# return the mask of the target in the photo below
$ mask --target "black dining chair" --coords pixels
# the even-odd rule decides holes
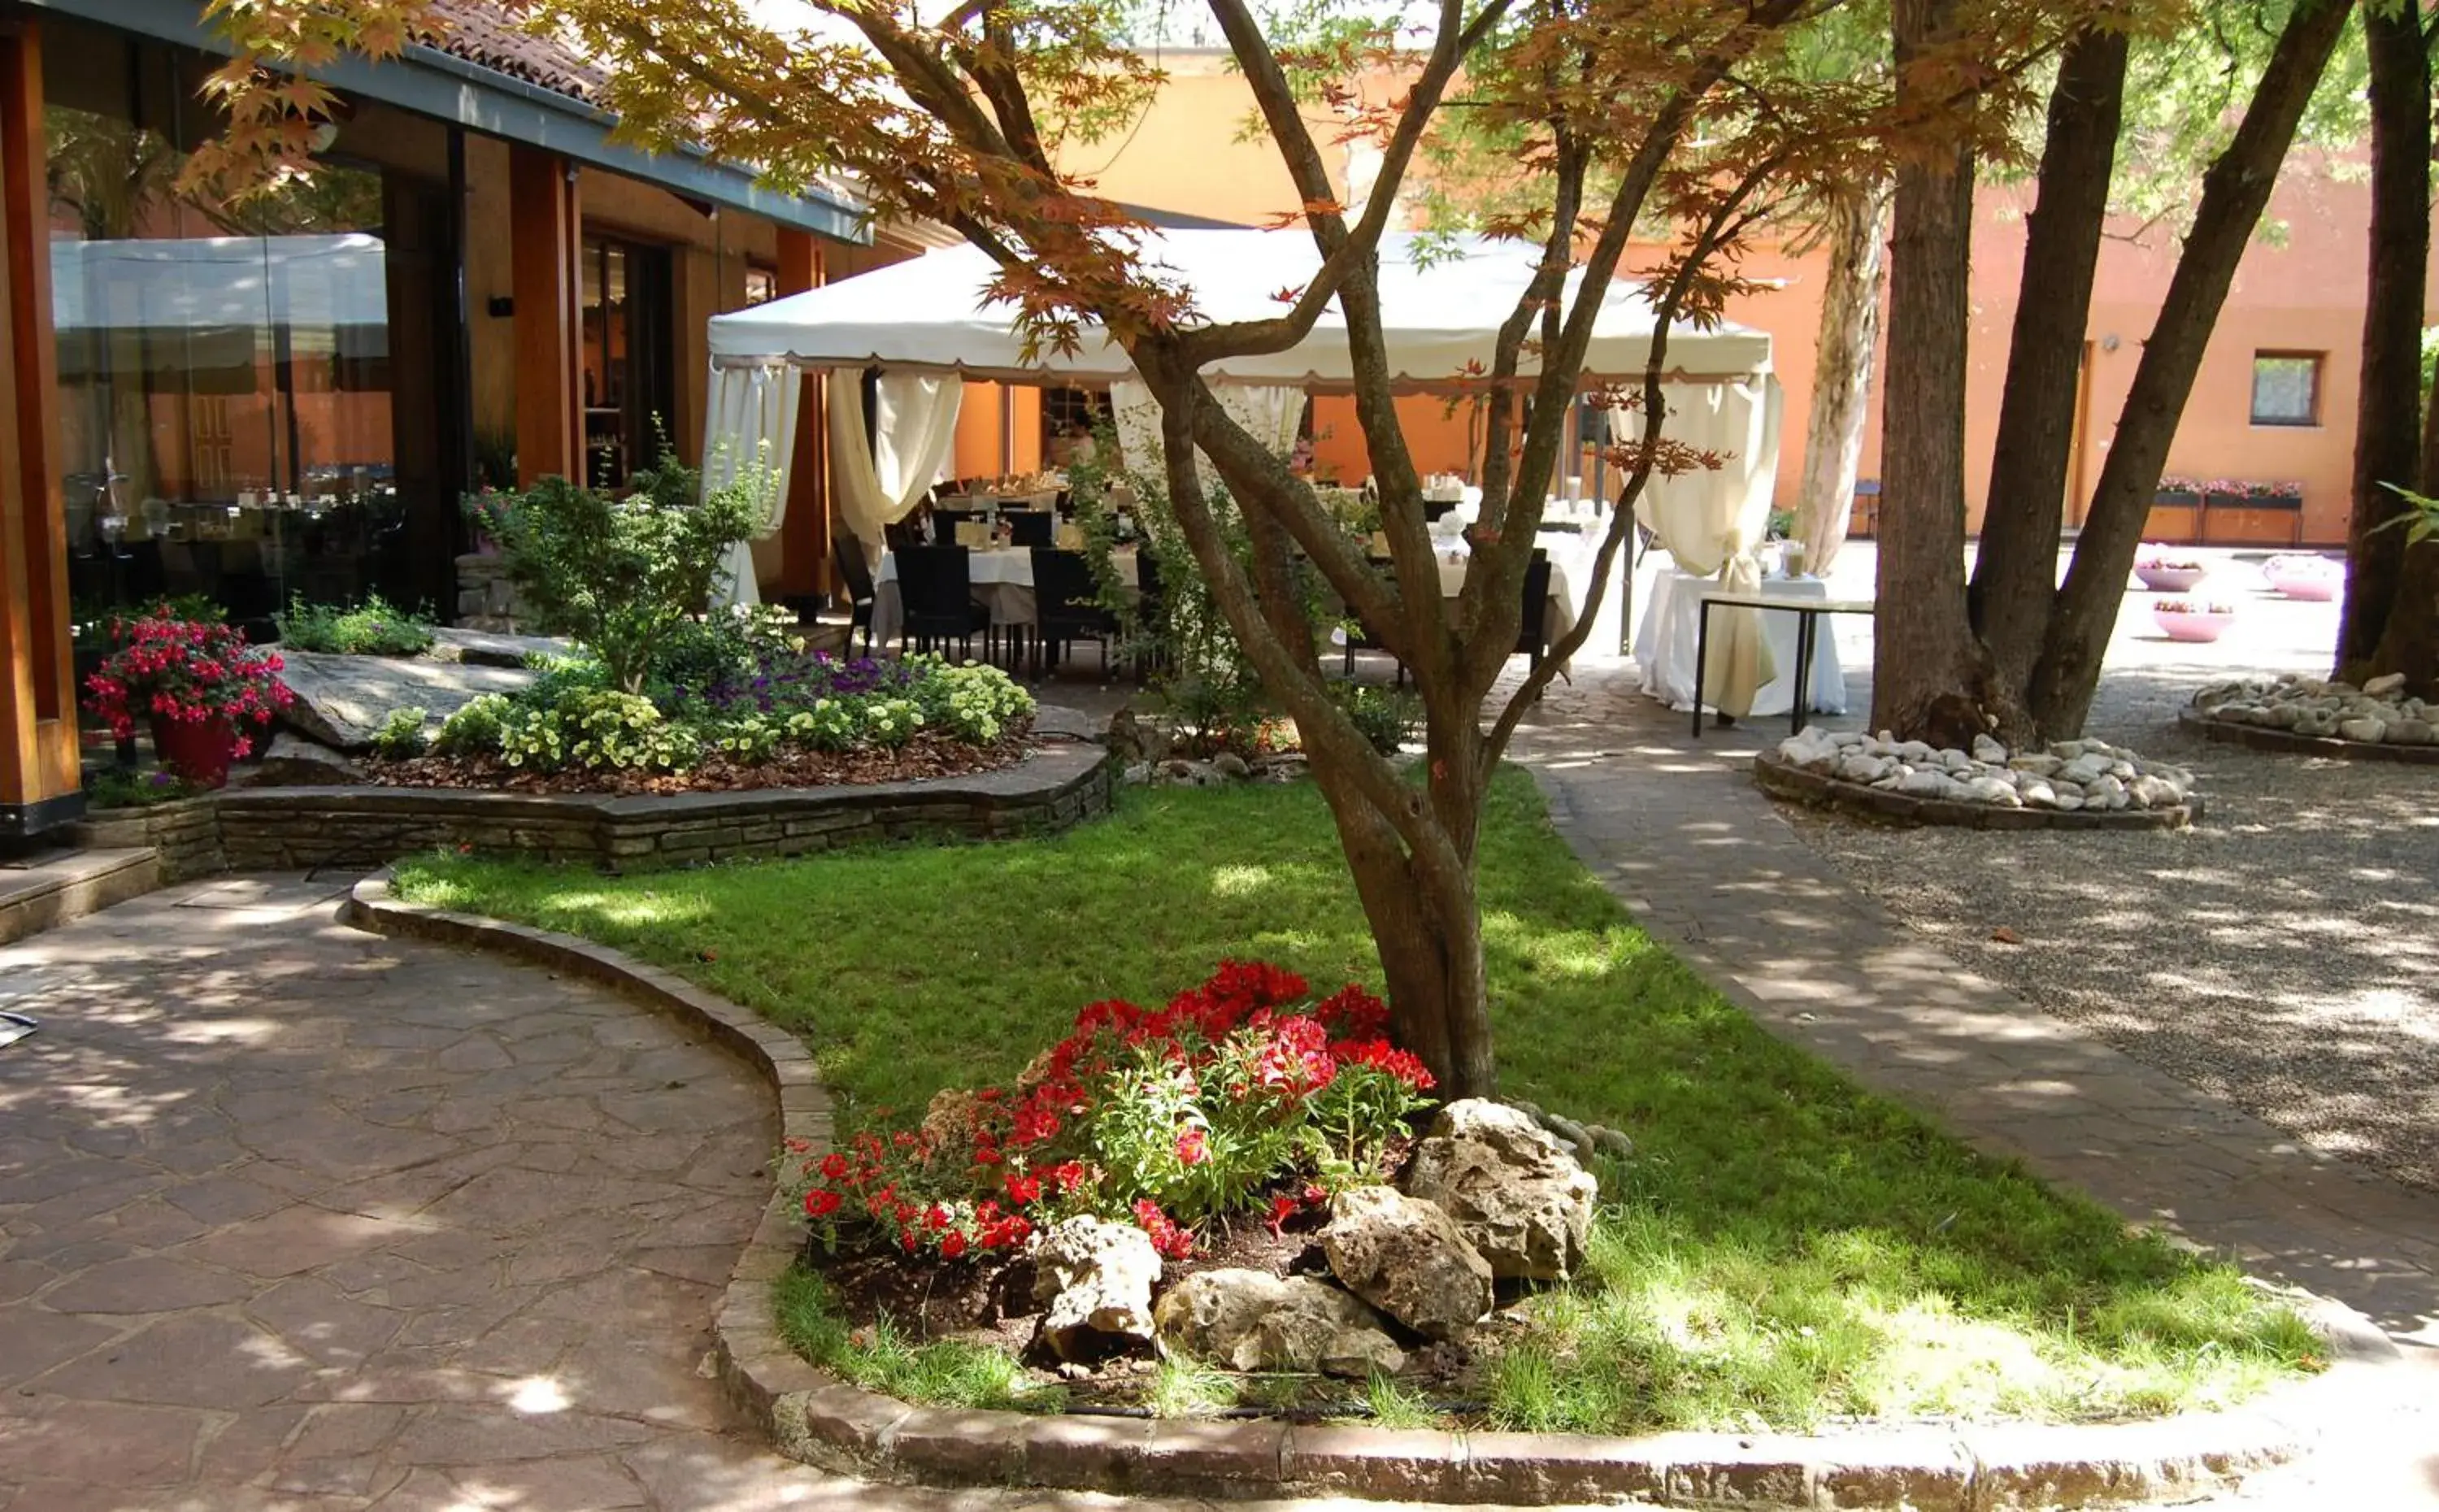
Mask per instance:
[[[984,633],[987,656],[993,647],[989,611],[972,597],[970,557],[965,546],[936,545],[910,548],[894,553],[903,613],[903,645],[919,651],[931,651],[944,642],[957,641],[962,655],[970,658],[973,634]]]
[[[1115,617],[1099,602],[1099,586],[1083,553],[1035,546],[1031,551],[1036,603],[1035,632],[1035,660],[1037,674],[1042,674],[1063,662],[1070,643],[1089,638],[1099,645],[1105,681],[1109,675],[1111,639],[1116,629]]]
[[[1549,597],[1553,567],[1544,549],[1536,548],[1528,564],[1522,586],[1522,618],[1515,651],[1528,656],[1528,669],[1537,670],[1540,661],[1549,649],[1546,605]]]
[[[1018,547],[1050,547],[1054,542],[1053,528],[1055,518],[1050,510],[1010,510],[1003,509],[1000,518],[1009,525],[1011,544]]]
[[[931,512],[934,541],[941,544],[952,544],[955,543],[957,528],[960,525],[974,523],[981,519],[980,511],[935,507]]]
[[[1138,680],[1146,678],[1150,669],[1162,663],[1165,656],[1166,599],[1156,556],[1149,550],[1138,550],[1135,554],[1138,592],[1135,613],[1140,641],[1135,659]]]
[[[852,654],[855,631],[861,628],[864,635],[866,656],[874,652],[873,618],[877,591],[863,543],[851,534],[833,534],[832,554],[846,586],[850,609],[850,621],[846,644]]]

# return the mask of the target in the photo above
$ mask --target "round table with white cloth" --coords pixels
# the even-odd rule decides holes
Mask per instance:
[[[968,556],[970,581],[973,599],[987,607],[993,626],[1030,626],[1036,622],[1037,609],[1031,547],[971,549]],[[872,632],[875,645],[884,645],[899,637],[904,619],[895,552],[885,553],[876,579]],[[1140,578],[1135,551],[1122,549],[1113,554],[1124,589],[1134,589]]]
[[[1643,691],[1679,710],[1692,709],[1699,632],[1699,604],[1701,594],[1724,592],[1718,578],[1673,571],[1656,575],[1634,641],[1634,656],[1642,676]],[[1764,610],[1760,615],[1778,675],[1757,691],[1749,716],[1787,715],[1790,709],[1799,615]],[[1842,715],[1846,709],[1844,677],[1833,633],[1819,635],[1811,671],[1810,711]],[[1770,578],[1761,579],[1761,594],[1770,598],[1828,600],[1827,583],[1819,578]],[[1726,610],[1713,609],[1715,635],[1718,629],[1718,620]]]

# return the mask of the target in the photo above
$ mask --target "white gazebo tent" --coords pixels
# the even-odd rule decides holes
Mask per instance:
[[[1124,446],[1133,453],[1148,400],[1123,350],[1089,324],[1074,352],[1026,351],[1010,305],[988,300],[997,266],[978,249],[959,246],[710,320],[711,375],[704,452],[706,482],[716,486],[742,460],[782,471],[792,453],[799,372],[880,370],[869,450],[861,382],[830,388],[834,511],[865,542],[917,506],[948,459],[963,380],[1113,387]],[[1763,535],[1777,463],[1780,400],[1768,333],[1724,323],[1705,331],[1678,325],[1667,335],[1667,436],[1726,456],[1725,468],[1649,484],[1642,511],[1680,564],[1707,575]],[[1525,291],[1538,253],[1517,242],[1396,233],[1382,240],[1380,282],[1387,347],[1398,386],[1412,392],[1451,392],[1491,364],[1497,329]],[[1307,231],[1233,229],[1148,232],[1143,241],[1143,262],[1190,291],[1199,315],[1218,323],[1277,316],[1317,271],[1321,258]],[[1224,405],[1257,434],[1289,445],[1304,393],[1344,391],[1353,381],[1344,319],[1334,303],[1299,345],[1281,352],[1231,359],[1204,370]],[[1617,279],[1598,316],[1584,369],[1586,382],[1641,383],[1656,323],[1635,279]],[[780,477],[768,530],[777,530],[786,489]],[[753,594],[751,570],[739,560],[739,596]]]

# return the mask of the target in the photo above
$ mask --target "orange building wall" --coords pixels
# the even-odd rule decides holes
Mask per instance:
[[[2342,541],[2349,503],[2353,421],[2362,314],[2368,194],[2360,176],[2337,177],[2319,154],[2298,153],[2281,181],[2269,214],[2275,234],[2256,237],[2239,268],[2166,466],[2170,474],[2304,485],[2303,539],[2323,543]],[[1170,79],[1130,136],[1069,152],[1063,166],[1094,175],[1107,197],[1152,208],[1258,224],[1293,205],[1294,193],[1271,142],[1237,140],[1252,103],[1243,82],[1213,54],[1166,56]],[[2088,332],[2091,365],[2067,518],[2079,521],[2180,246],[2175,232],[2155,227],[2141,243],[2115,238],[2105,242]],[[1985,497],[2032,186],[1986,187],[1979,196],[1967,389],[1967,518],[1977,528]],[[1824,256],[1790,258],[1767,247],[1751,255],[1740,271],[1772,287],[1734,300],[1730,318],[1770,331],[1787,402],[1776,492],[1781,506],[1791,505],[1799,482],[1811,392]],[[2320,425],[2256,428],[2250,419],[2252,357],[2268,350],[2323,353]],[[1437,400],[1408,399],[1398,405],[1418,465],[1428,471],[1466,469],[1464,417],[1449,418]],[[1317,461],[1350,482],[1369,471],[1350,400],[1316,401]],[[2212,540],[2286,541],[2293,516],[2262,511],[2231,517],[2212,511]],[[1878,398],[1873,397],[1860,474],[1875,478],[1879,469]],[[1344,193],[1344,150],[1319,115],[1315,130]],[[2182,511],[2155,516],[2155,533],[2190,530]]]
[[[1041,396],[1040,389],[1022,385],[1013,387],[1011,402],[1003,402],[1007,387],[997,382],[965,382],[953,448],[953,473],[956,478],[998,478],[1005,474],[1038,471],[1041,469]]]

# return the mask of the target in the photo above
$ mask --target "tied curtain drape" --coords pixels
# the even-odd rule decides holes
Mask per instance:
[[[1636,507],[1638,522],[1654,533],[1682,571],[1720,578],[1725,592],[1748,596],[1760,593],[1760,566],[1753,552],[1766,536],[1772,501],[1783,395],[1775,378],[1762,375],[1736,382],[1666,385],[1665,436],[1722,457],[1722,467],[1649,480]],[[1709,703],[1722,713],[1749,715],[1755,693],[1776,678],[1776,666],[1756,609],[1720,608],[1711,615],[1711,637],[1702,675]]]
[[[885,526],[902,519],[917,507],[938,479],[952,452],[964,382],[957,376],[883,372],[876,381],[871,439],[868,446],[863,383],[858,373],[841,368],[830,385],[828,412],[834,518],[839,527],[852,534],[874,570],[879,570]]]
[[[758,470],[762,475],[758,488],[765,500],[764,520],[751,539],[769,539],[783,526],[788,498],[788,470],[792,457],[802,385],[799,371],[783,364],[712,368],[706,407],[702,486],[706,496]],[[715,589],[715,598],[724,604],[752,605],[760,602],[750,542],[733,543],[723,562],[723,582]]]

